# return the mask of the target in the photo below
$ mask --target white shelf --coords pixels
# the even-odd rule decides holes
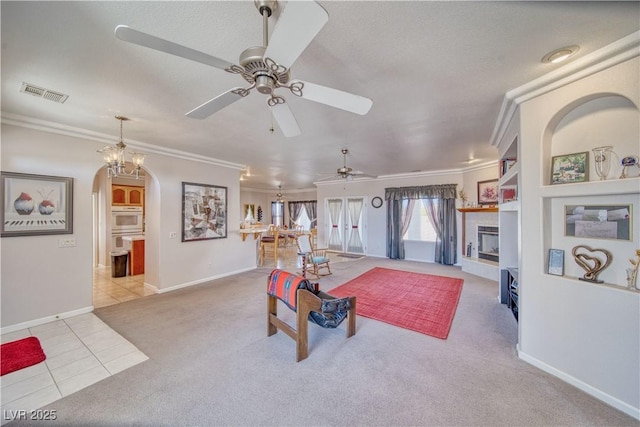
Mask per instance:
[[[620,195],[640,193],[640,177],[620,179],[613,179],[602,181],[591,181],[579,183],[563,184],[550,185],[541,187],[541,195],[543,198],[566,197],[589,196]]]
[[[518,174],[520,170],[520,162],[516,162],[499,180],[499,186],[512,185],[518,185]]]
[[[520,202],[519,200],[516,200],[504,203],[503,203],[498,206],[498,208],[500,212],[513,211],[519,211],[520,207]]]

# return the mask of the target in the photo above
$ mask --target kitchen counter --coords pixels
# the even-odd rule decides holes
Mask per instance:
[[[127,249],[129,253],[128,262],[128,267],[129,275],[135,275],[144,274],[145,239],[145,235],[134,235],[130,236],[123,236],[122,238],[125,243],[125,249]]]

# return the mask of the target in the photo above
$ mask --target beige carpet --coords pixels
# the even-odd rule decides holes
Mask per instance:
[[[267,338],[265,288],[270,267],[165,294],[156,295],[96,310],[98,316],[148,356],[149,360],[56,402],[48,408],[57,410],[58,425],[223,426],[322,426],[417,426],[535,426],[563,425],[638,426],[638,421],[516,358],[516,322],[506,307],[497,303],[497,283],[460,272],[458,268],[411,262],[366,258],[333,264],[334,275],[320,279],[322,289],[331,289],[376,266],[463,278],[465,282],[453,325],[446,341],[358,316],[356,336],[346,340],[343,325],[338,330],[326,330],[310,325],[310,358],[296,364],[294,341],[281,332]],[[282,314],[291,312],[281,306]]]

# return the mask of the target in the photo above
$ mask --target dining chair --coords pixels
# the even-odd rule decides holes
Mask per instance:
[[[259,247],[259,263],[261,266],[264,265],[265,256],[267,252],[273,253],[274,261],[274,265],[277,266],[278,258],[278,253],[279,231],[277,227],[273,225],[269,225],[269,229],[265,234],[261,235]]]

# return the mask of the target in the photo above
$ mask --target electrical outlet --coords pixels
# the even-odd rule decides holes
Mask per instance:
[[[71,247],[75,247],[76,245],[76,239],[74,238],[62,238],[64,239],[59,239],[59,247],[62,248]]]
[[[171,232],[170,231],[169,236],[170,239],[177,238],[177,233],[175,232]]]

